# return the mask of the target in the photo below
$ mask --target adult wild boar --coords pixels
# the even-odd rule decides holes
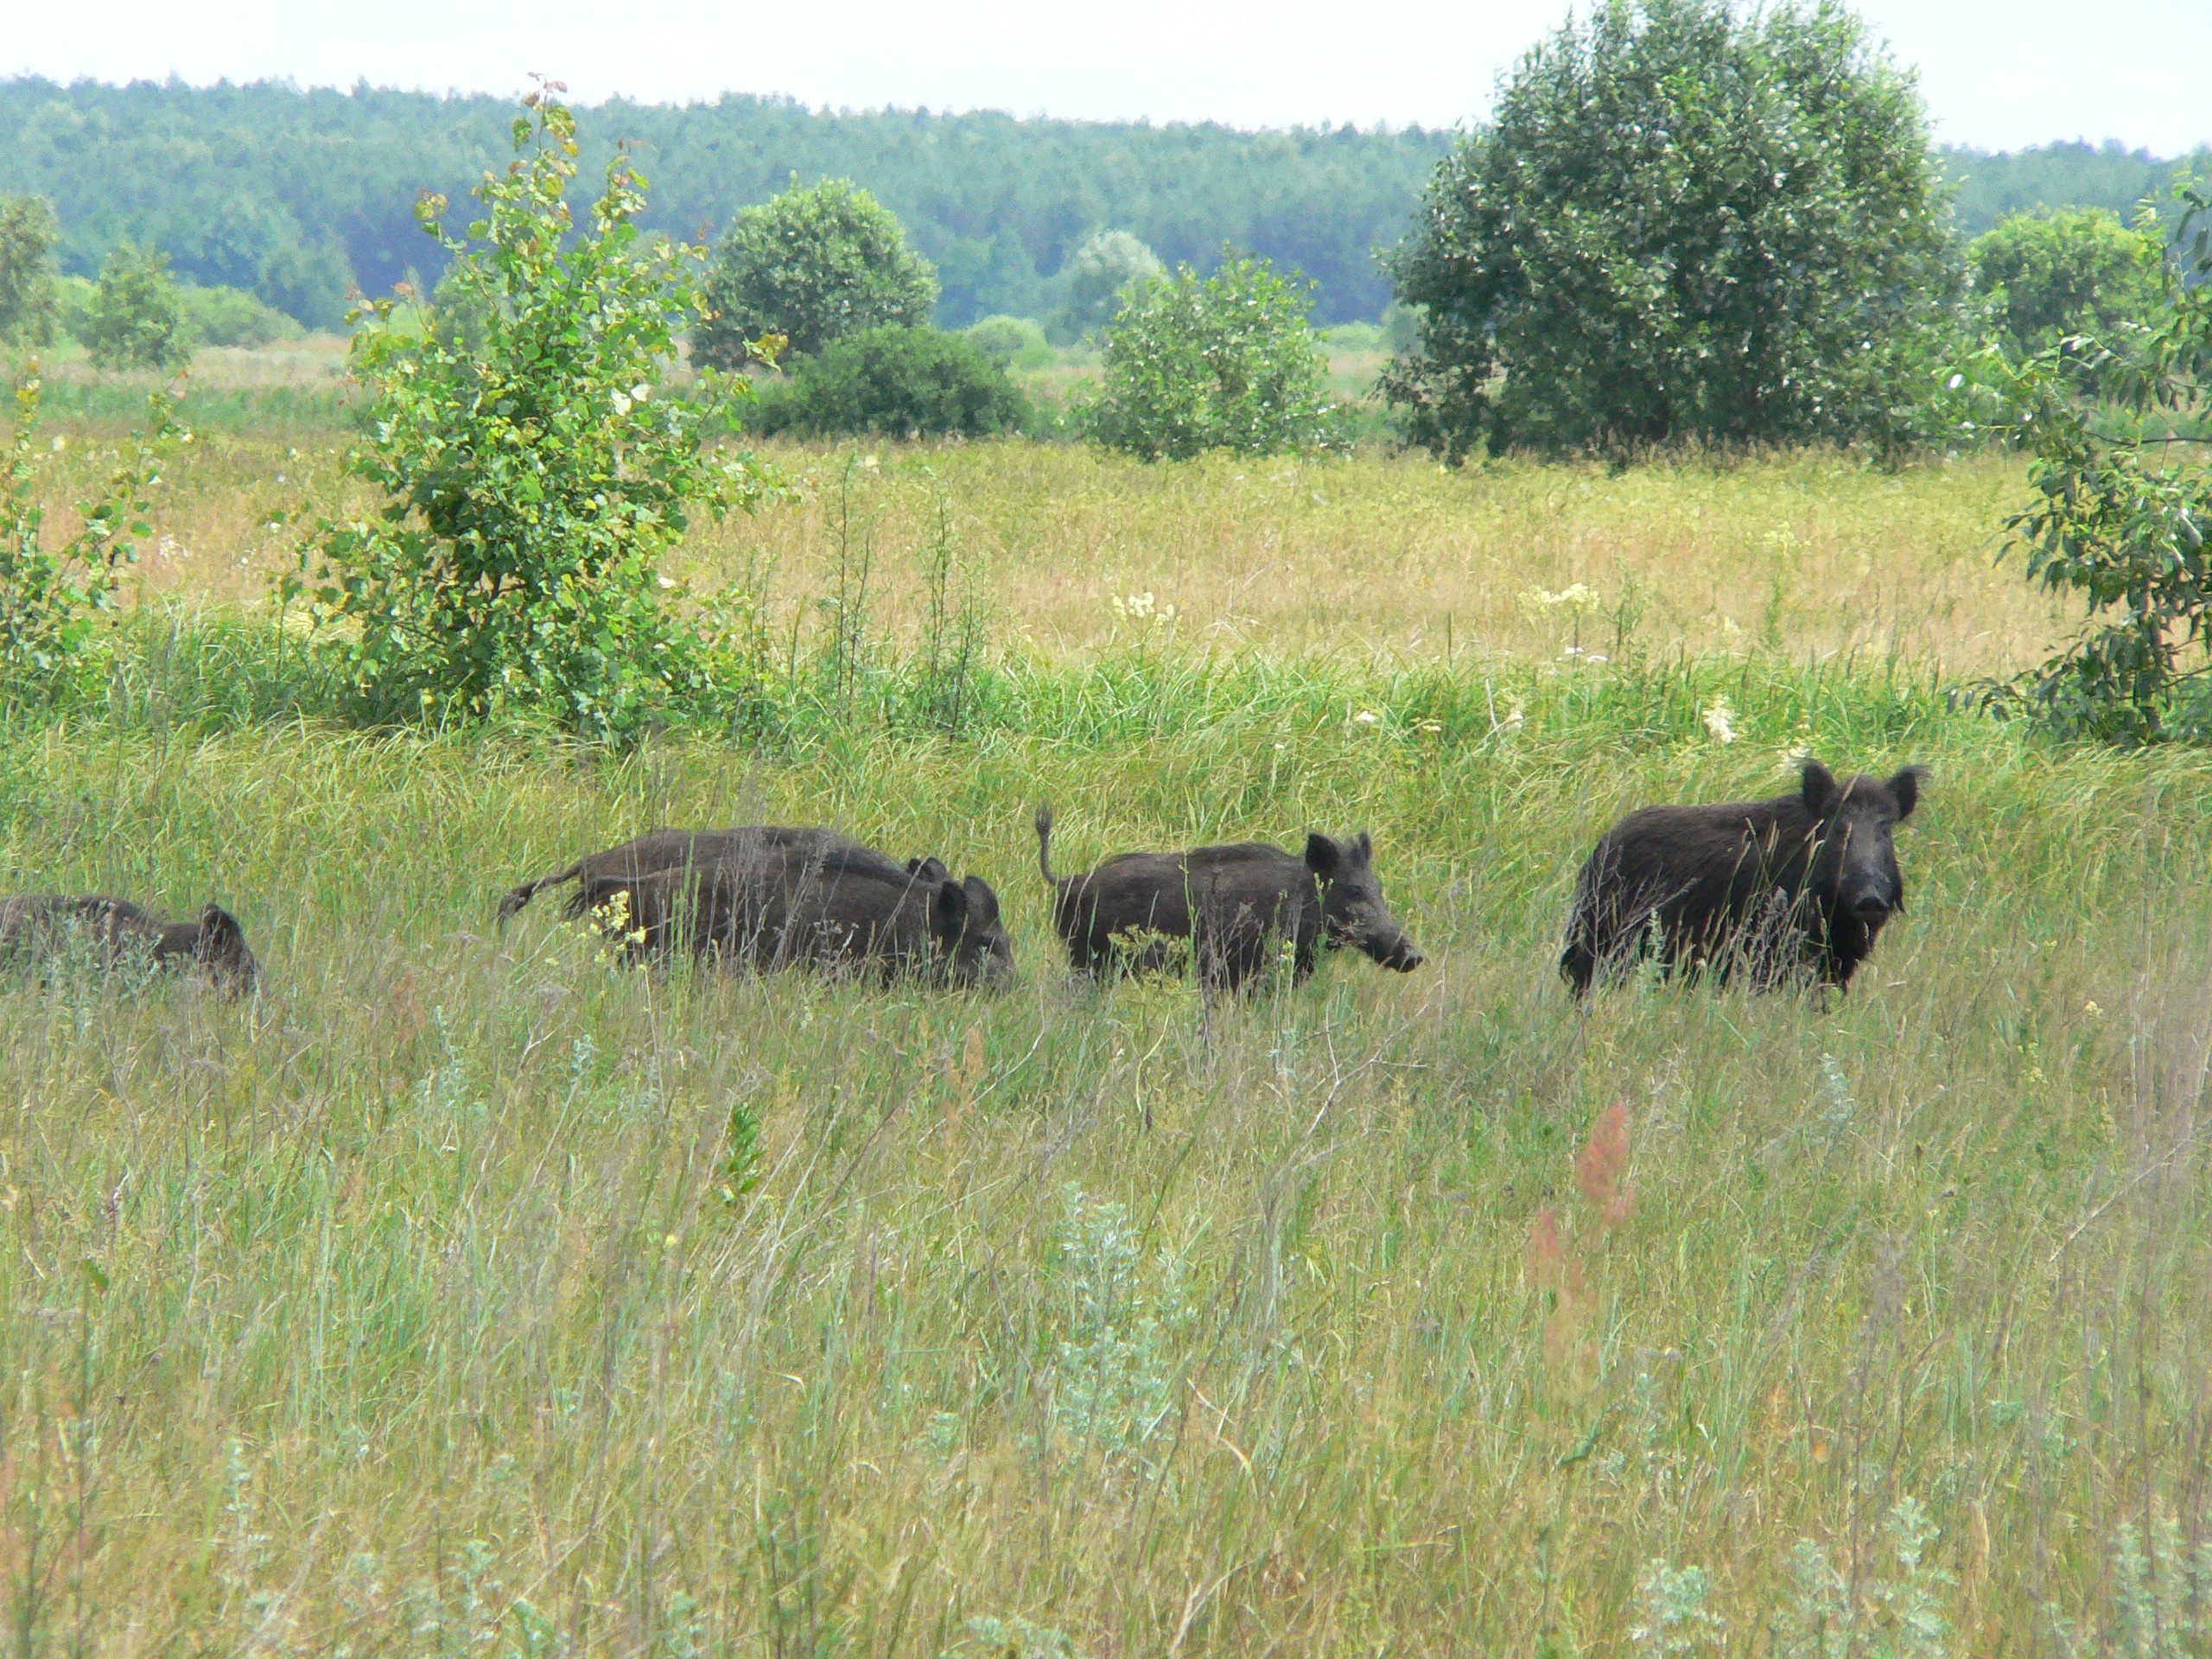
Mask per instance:
[[[1386,904],[1371,864],[1372,840],[1366,831],[1346,842],[1309,832],[1303,859],[1268,843],[1247,842],[1205,847],[1178,854],[1133,853],[1116,855],[1085,874],[1060,879],[1052,870],[1048,851],[1054,817],[1048,804],[1036,813],[1040,870],[1054,891],[1053,923],[1077,972],[1159,971],[1166,966],[1176,940],[1187,940],[1205,984],[1234,990],[1260,971],[1285,941],[1292,946],[1294,981],[1301,982],[1314,969],[1317,947],[1355,946],[1387,968],[1409,972],[1425,961]]]
[[[1796,791],[1757,803],[1646,807],[1629,815],[1602,838],[1580,873],[1560,968],[1577,997],[1598,980],[1618,981],[1633,961],[1656,949],[1665,969],[1726,977],[1741,970],[1758,989],[1804,980],[1845,988],[1904,896],[1892,830],[1915,809],[1927,772],[1910,765],[1885,780],[1862,774],[1840,783],[1820,760],[1808,759]]]
[[[219,905],[207,903],[194,922],[163,922],[134,903],[110,897],[19,896],[0,900],[0,957],[51,961],[80,952],[102,971],[112,971],[136,960],[162,971],[203,971],[219,991],[233,996],[253,991],[258,987],[258,966],[237,919]]]
[[[833,972],[925,975],[970,984],[1003,984],[1013,978],[1013,958],[994,890],[977,876],[957,882],[935,856],[899,862],[827,830],[760,826],[725,831],[658,831],[514,889],[500,906],[503,919],[514,914],[543,885],[575,880],[568,913],[596,915],[632,962],[687,951],[728,965],[766,969],[800,966]]]

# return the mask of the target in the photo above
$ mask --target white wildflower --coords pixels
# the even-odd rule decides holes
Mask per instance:
[[[1736,714],[1724,699],[1718,699],[1703,710],[1701,717],[1707,730],[1716,741],[1723,744],[1732,743],[1737,736],[1732,722]]]
[[[1365,726],[1371,726],[1378,723],[1380,717],[1376,713],[1368,710],[1362,710],[1354,716],[1355,722]]]

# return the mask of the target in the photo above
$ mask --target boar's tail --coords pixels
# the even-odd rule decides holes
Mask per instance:
[[[1049,842],[1054,822],[1053,814],[1049,804],[1039,804],[1035,819],[1035,827],[1039,840],[1039,869],[1049,887],[1058,883],[1049,865]]]
[[[530,903],[539,889],[581,878],[584,862],[580,861],[563,870],[520,884],[504,895],[499,906],[498,921],[503,926]]]

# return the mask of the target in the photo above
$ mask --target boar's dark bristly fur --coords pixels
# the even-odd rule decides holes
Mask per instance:
[[[110,897],[20,896],[0,900],[0,956],[49,961],[81,950],[103,970],[111,971],[136,957],[162,970],[202,970],[224,995],[236,996],[258,988],[258,966],[237,919],[220,906],[209,902],[193,922],[163,922],[134,903]]]
[[[1726,978],[1740,971],[1759,989],[1807,981],[1845,988],[1886,921],[1904,906],[1904,887],[1895,853],[1893,827],[1913,812],[1926,772],[1909,766],[1885,780],[1862,774],[1840,784],[1821,761],[1808,759],[1796,791],[1762,802],[1648,807],[1630,814],[1602,838],[1580,872],[1560,966],[1577,997],[1598,982],[1618,981],[1636,960],[1656,950],[1663,969]]]
[[[919,855],[902,864],[826,829],[756,826],[719,831],[658,830],[511,890],[499,908],[504,922],[544,886],[575,881],[566,913],[594,916],[632,963],[689,952],[728,966],[764,969],[804,966],[829,972],[919,973],[968,983],[1004,984],[1013,978],[1013,956],[993,889],[978,876],[956,881],[940,859]]]
[[[1133,853],[1116,855],[1080,875],[1057,878],[1050,865],[1051,808],[1040,805],[1036,818],[1040,870],[1054,892],[1053,922],[1077,973],[1162,971],[1185,940],[1205,984],[1234,990],[1260,972],[1283,943],[1291,946],[1294,982],[1312,974],[1318,949],[1352,945],[1389,968],[1408,972],[1425,960],[1391,914],[1372,868],[1372,838],[1364,832],[1347,842],[1310,833],[1303,859],[1268,843],[1245,842],[1203,847],[1179,854]]]

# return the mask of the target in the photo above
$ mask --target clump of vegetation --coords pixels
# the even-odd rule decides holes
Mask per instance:
[[[903,437],[997,435],[1021,429],[1031,419],[1028,401],[996,362],[969,338],[925,327],[894,326],[868,330],[836,341],[819,353],[798,359],[791,381],[767,388],[760,397],[751,423],[760,432],[821,435],[876,434]]]
[[[53,252],[60,233],[50,203],[35,197],[0,197],[0,346],[17,341],[41,346],[50,340],[58,315]]]
[[[174,423],[174,397],[164,391],[153,395],[150,434],[130,446],[94,499],[77,503],[79,529],[64,542],[48,545],[41,463],[58,451],[40,452],[33,439],[39,422],[41,385],[35,365],[16,388],[16,419],[0,473],[0,692],[12,701],[50,696],[86,658],[103,619],[119,611],[124,571],[135,559],[138,541],[153,532],[143,517],[150,508],[149,492],[159,480],[162,454],[173,441],[189,436]]]
[[[73,319],[72,327],[95,365],[105,369],[174,369],[188,365],[194,342],[177,285],[169,273],[168,257],[158,250],[125,244],[116,250],[104,264],[96,287],[80,316]]]
[[[1105,332],[1103,382],[1081,420],[1096,442],[1147,460],[1186,459],[1216,448],[1249,455],[1325,448],[1334,438],[1333,413],[1324,395],[1325,359],[1310,321],[1312,289],[1278,275],[1265,259],[1231,258],[1209,276],[1184,265],[1172,276],[1153,276],[1136,284]]]
[[[671,397],[663,383],[682,324],[697,311],[681,245],[642,242],[633,222],[645,204],[645,184],[618,151],[588,229],[570,243],[566,193],[576,170],[573,116],[542,92],[512,129],[517,162],[479,188],[486,216],[469,227],[475,242],[445,241],[442,197],[426,198],[417,213],[452,256],[446,282],[481,326],[476,340],[391,299],[369,308],[353,346],[353,371],[374,389],[373,438],[353,454],[350,469],[386,501],[371,520],[326,520],[283,597],[308,599],[323,641],[373,718],[446,721],[505,713],[600,739],[627,740],[676,696],[711,704],[716,683],[714,655],[696,632],[668,610],[658,558],[684,534],[693,514],[753,507],[769,486],[750,460],[723,461],[705,446],[715,399]]]
[[[1109,322],[1135,286],[1164,273],[1165,266],[1152,249],[1130,232],[1117,230],[1096,232],[1071,252],[1054,280],[1061,301],[1054,320],[1063,337],[1072,341],[1090,334]]]
[[[987,317],[963,330],[964,337],[1000,368],[1036,368],[1050,365],[1056,358],[1042,325],[1028,318],[1001,315]]]
[[[185,327],[193,340],[213,346],[251,348],[301,338],[305,331],[291,316],[268,304],[251,291],[227,287],[204,288],[186,284],[179,287],[178,297]]]
[[[1973,242],[1967,254],[1973,288],[1986,307],[1998,339],[2023,356],[2045,350],[2066,337],[2088,333],[2108,334],[2145,320],[2156,308],[2163,292],[2163,253],[2159,237],[2149,230],[2130,230],[2108,210],[2070,208],[2013,215]]]
[[[851,334],[886,327],[927,325],[939,293],[936,275],[929,262],[908,247],[899,221],[868,192],[842,178],[810,187],[795,186],[770,201],[742,210],[716,252],[706,286],[707,312],[692,335],[692,353],[699,363],[734,370],[755,359],[754,342],[780,335],[793,353],[810,354]]]
[[[2201,186],[2178,191],[2186,209],[2176,232],[2176,249],[2191,280],[2170,282],[2145,320],[2098,326],[2093,306],[2080,332],[2051,337],[2025,361],[2014,361],[2000,345],[1983,354],[1977,372],[2004,411],[1993,423],[2031,454],[2031,504],[2006,520],[2012,544],[2024,548],[2029,580],[2085,602],[2088,622],[2075,643],[2025,677],[1983,689],[1989,707],[2027,715],[2064,732],[2135,745],[2170,738],[2212,739],[2212,471],[2196,429],[2212,413],[2212,189]]]
[[[1586,22],[1571,22],[1522,61],[1491,123],[1473,131],[1437,169],[1412,232],[1390,260],[1398,301],[1421,312],[1418,344],[1394,363],[1382,384],[1414,442],[1455,462],[1478,448],[1618,451],[1667,443],[1859,442],[1894,448],[1914,436],[1942,348],[1960,279],[1929,166],[1926,123],[1910,78],[1871,48],[1860,21],[1842,7],[1786,5],[1745,16],[1724,0],[1650,0],[1597,9]]]

